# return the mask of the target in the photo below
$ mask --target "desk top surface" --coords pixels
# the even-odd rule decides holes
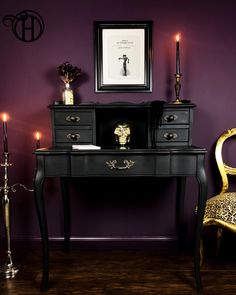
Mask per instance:
[[[60,110],[61,109],[76,110],[89,108],[90,109],[99,109],[124,108],[150,108],[155,106],[164,107],[168,107],[177,109],[186,108],[194,108],[195,106],[196,105],[189,102],[185,102],[180,104],[168,103],[164,101],[160,100],[155,100],[157,101],[152,101],[136,103],[132,102],[122,101],[118,101],[110,103],[91,102],[81,103],[77,105],[71,105],[57,104],[49,105],[50,110],[51,109],[56,109]]]
[[[69,147],[53,146],[49,146],[51,147],[46,147],[35,150],[34,153],[37,155],[63,154],[76,154],[80,155],[81,154],[85,155],[92,154],[96,154],[100,155],[105,154],[156,154],[204,154],[208,151],[204,148],[194,146],[172,147],[160,147],[153,149],[155,148],[140,148],[142,149],[132,148],[122,149],[115,147],[111,148],[107,148],[96,150],[76,150]]]

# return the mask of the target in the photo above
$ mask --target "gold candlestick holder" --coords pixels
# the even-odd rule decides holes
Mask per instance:
[[[176,72],[175,77],[175,90],[176,98],[174,102],[172,103],[177,104],[182,104],[182,102],[180,98],[180,94],[181,86],[180,80],[182,76],[183,75],[179,73],[177,74]]]
[[[18,183],[14,184],[11,186],[8,185],[8,168],[13,165],[9,162],[9,155],[8,151],[3,153],[4,159],[4,163],[1,163],[1,166],[4,167],[4,172],[3,185],[4,186],[0,187],[0,192],[3,191],[3,196],[2,200],[4,221],[5,230],[7,246],[6,255],[6,259],[5,264],[1,267],[0,268],[0,274],[4,276],[6,277],[4,278],[14,278],[15,276],[19,271],[19,266],[17,266],[13,264],[11,248],[11,237],[10,216],[10,203],[9,192],[11,191],[15,193],[16,191],[16,187],[19,186],[26,190],[31,192],[35,190],[31,189],[28,189],[25,185]]]

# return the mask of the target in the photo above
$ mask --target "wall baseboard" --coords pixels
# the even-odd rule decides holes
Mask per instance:
[[[167,244],[171,245],[175,244],[177,240],[177,236],[105,236],[107,237],[95,236],[84,237],[78,236],[72,236],[70,242],[71,249],[87,249],[91,250],[96,249],[115,249],[119,250],[126,249],[136,249],[134,250],[142,249],[146,249],[155,248],[158,246],[162,246]],[[41,238],[37,237],[13,237],[12,244],[15,249],[28,248],[36,249],[41,248]],[[50,249],[63,249],[63,237],[49,237]]]
[[[78,237],[74,236],[76,237],[71,237],[71,242],[74,242],[79,241],[77,242],[86,241],[97,242],[102,241],[102,242],[106,241],[107,242],[112,241],[110,242],[118,241],[122,242],[133,241],[137,242],[140,241],[174,241],[178,238],[174,237],[166,236],[144,236],[140,237],[128,236],[116,236],[96,237]],[[58,237],[52,237],[48,240],[53,241],[63,241],[63,239],[62,237],[56,238]]]
[[[77,236],[72,236],[70,239],[71,242],[90,242],[88,241],[95,242],[100,242],[98,241],[105,242],[113,242],[118,241],[123,242],[132,241],[136,242],[151,241],[175,241],[177,240],[177,236],[89,236],[85,237]],[[41,237],[24,237],[20,236],[18,237],[14,237],[13,241],[31,241],[35,242],[37,241],[41,241]],[[52,242],[63,242],[64,238],[62,237],[49,237],[49,241]]]

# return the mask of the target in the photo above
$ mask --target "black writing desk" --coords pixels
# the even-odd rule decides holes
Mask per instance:
[[[43,273],[41,285],[41,291],[45,291],[48,289],[49,271],[49,252],[47,223],[43,193],[43,184],[46,177],[59,177],[61,180],[61,186],[64,203],[65,239],[65,244],[68,248],[70,236],[70,220],[68,196],[68,179],[74,177],[173,177],[178,178],[179,221],[181,226],[181,218],[183,211],[185,188],[185,181],[187,176],[195,176],[198,182],[198,209],[196,217],[195,243],[194,260],[194,266],[196,283],[196,287],[199,292],[202,288],[200,270],[200,243],[203,217],[207,193],[207,181],[204,167],[205,149],[191,146],[182,147],[156,148],[119,150],[115,149],[85,150],[75,151],[68,147],[55,147],[39,149],[35,151],[37,166],[35,181],[35,198],[37,211],[41,234],[43,255]]]

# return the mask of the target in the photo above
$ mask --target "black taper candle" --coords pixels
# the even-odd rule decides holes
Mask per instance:
[[[176,74],[180,74],[180,44],[179,40],[180,38],[179,34],[177,34],[176,37]]]
[[[8,146],[7,131],[7,116],[4,112],[3,117],[3,139],[4,149],[4,153],[8,153]]]

